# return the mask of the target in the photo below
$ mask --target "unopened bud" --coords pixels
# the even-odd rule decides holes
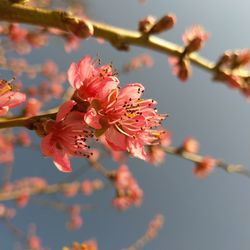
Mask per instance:
[[[166,31],[170,29],[174,26],[176,22],[176,18],[175,15],[171,14],[167,15],[166,15],[162,17],[159,21],[155,23],[153,27],[150,29],[149,33],[151,34],[162,33],[160,32]]]
[[[179,64],[179,70],[177,75],[180,80],[185,81],[190,77],[191,73],[191,68],[189,60],[183,59],[185,60],[182,60]]]
[[[69,26],[68,24],[69,29],[72,33],[78,37],[82,38],[84,39],[89,37],[93,35],[94,31],[93,25],[88,21],[86,20],[80,20],[74,19],[74,21],[70,21]]]
[[[139,31],[145,33],[149,32],[149,31],[153,26],[154,24],[155,26],[156,21],[155,17],[151,16],[148,16],[144,18],[139,21],[138,28]]]

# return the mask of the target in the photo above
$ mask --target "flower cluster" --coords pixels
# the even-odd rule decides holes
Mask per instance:
[[[133,156],[145,160],[148,158],[144,145],[156,144],[163,132],[161,128],[161,123],[167,116],[158,114],[155,107],[157,103],[151,99],[142,99],[141,97],[144,91],[143,85],[139,83],[131,83],[122,88],[119,85],[119,81],[114,72],[111,65],[98,66],[89,56],[85,56],[78,64],[72,63],[68,71],[68,78],[69,82],[74,89],[74,93],[71,99],[62,105],[60,108],[55,121],[50,120],[44,123],[45,132],[45,136],[42,141],[42,151],[45,156],[51,156],[59,170],[67,172],[71,170],[69,160],[69,156],[84,156],[89,158],[94,154],[87,143],[87,139],[97,139],[102,135],[112,150],[117,151],[127,151]]]
[[[116,196],[113,200],[113,204],[117,209],[121,210],[125,210],[129,208],[132,205],[140,206],[143,196],[143,192],[139,186],[136,180],[131,173],[126,165],[121,165],[117,171],[114,180],[114,185],[116,189]]]

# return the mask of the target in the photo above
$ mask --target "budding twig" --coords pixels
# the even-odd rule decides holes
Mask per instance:
[[[120,28],[91,20],[81,19],[73,16],[69,13],[61,11],[53,11],[40,8],[36,8],[25,5],[17,4],[12,4],[7,0],[0,0],[0,20],[4,21],[24,23],[39,26],[56,28],[60,30],[77,34],[74,29],[84,22],[87,22],[86,26],[90,25],[93,30],[93,36],[103,38],[112,44],[129,45],[133,45],[148,48],[169,55],[178,57],[182,55],[184,48],[178,45],[152,35],[146,36],[139,32]],[[193,64],[203,69],[216,74],[216,63],[215,63],[200,56],[196,53],[191,53],[188,57]],[[233,73],[241,77],[246,77],[250,76],[249,72],[240,68],[238,71]],[[223,69],[222,71],[230,75],[230,69]]]

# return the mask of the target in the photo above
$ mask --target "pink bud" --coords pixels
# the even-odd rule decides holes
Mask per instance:
[[[198,153],[199,149],[199,142],[193,138],[189,137],[185,139],[182,146],[182,150],[186,152],[193,153]]]
[[[166,31],[170,29],[174,26],[176,22],[176,18],[174,14],[170,14],[163,16],[160,20],[159,19],[150,30],[149,33],[152,34],[160,33],[164,31]]]
[[[194,169],[193,170],[193,174],[198,178],[205,178],[214,170],[216,162],[216,160],[212,158],[208,157],[204,157],[202,161],[196,165]]]

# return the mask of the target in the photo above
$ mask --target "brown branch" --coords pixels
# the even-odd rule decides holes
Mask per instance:
[[[68,188],[73,184],[70,182],[68,183],[63,183],[48,185],[48,186],[43,188],[37,187],[31,187],[27,188],[27,187],[16,190],[10,192],[2,191],[0,193],[0,201],[4,201],[15,200],[19,197],[24,193],[29,196],[33,196],[37,195],[48,194],[63,193],[67,191],[67,187]],[[78,188],[79,190],[81,182],[74,182],[74,186],[75,184]]]
[[[81,22],[85,22],[86,20],[75,17],[68,12],[42,9],[19,4],[11,4],[9,0],[0,0],[0,20],[10,22],[24,23],[38,26],[56,28],[63,31],[69,32],[73,32],[73,28],[77,26]],[[94,36],[103,38],[115,46],[119,47],[119,43],[123,47],[129,45],[134,45],[143,47],[174,56],[180,56],[183,52],[185,48],[178,46],[178,45],[151,35],[144,35],[140,32],[128,30],[105,24],[91,20],[87,20],[88,23],[93,26]],[[189,56],[190,61],[195,65],[203,69],[213,73],[216,71],[216,64],[200,56],[196,53],[191,53]],[[234,71],[234,74],[243,77],[247,77],[250,75],[248,71],[239,68],[238,72]],[[223,72],[230,74],[231,73],[230,69],[224,69]]]
[[[54,119],[57,113],[47,113],[49,114],[44,114],[36,116],[30,117],[23,117],[5,118],[0,118],[0,129],[2,128],[21,127],[25,127],[32,130],[33,128],[34,130],[34,124],[41,121],[42,119],[46,118],[50,118]]]

